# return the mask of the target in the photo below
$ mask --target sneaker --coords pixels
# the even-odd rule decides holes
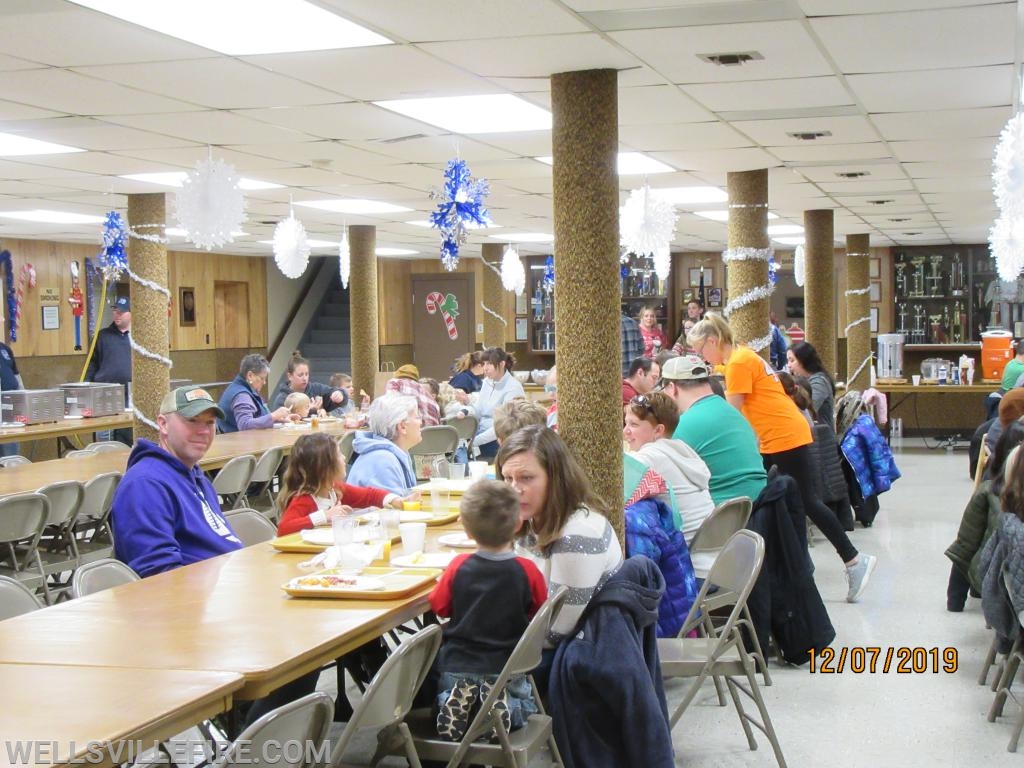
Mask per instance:
[[[846,568],[846,573],[849,586],[847,597],[847,602],[856,602],[864,591],[877,562],[877,557],[861,553],[856,563]]]

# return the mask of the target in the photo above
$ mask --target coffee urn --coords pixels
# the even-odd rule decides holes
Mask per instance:
[[[902,368],[903,364],[903,348],[905,341],[904,335],[896,332],[891,334],[878,334],[877,339],[877,378],[882,379],[897,379],[902,378],[903,374]]]

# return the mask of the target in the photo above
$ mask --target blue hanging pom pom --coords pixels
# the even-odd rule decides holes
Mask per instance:
[[[776,261],[773,256],[768,262],[769,272],[768,276],[770,285],[776,285],[778,278],[778,271],[781,265],[780,263]]]
[[[466,241],[468,225],[480,227],[489,225],[491,221],[489,212],[484,205],[484,200],[489,193],[489,186],[486,180],[472,178],[466,162],[460,159],[453,159],[446,165],[443,199],[430,215],[431,226],[439,230],[442,236],[441,257],[444,268],[450,271],[458,264],[458,247]]]
[[[550,292],[554,290],[555,284],[555,278],[554,259],[553,255],[548,255],[545,261],[545,268],[543,278],[543,287],[545,291]]]
[[[624,279],[625,278],[629,277],[630,273],[630,269],[627,265],[623,264],[620,268],[620,277]]]
[[[121,214],[115,211],[111,211],[106,214],[102,235],[102,242],[103,248],[97,256],[99,266],[108,281],[117,279],[123,271],[127,269],[127,256],[126,252],[127,236],[127,227]]]

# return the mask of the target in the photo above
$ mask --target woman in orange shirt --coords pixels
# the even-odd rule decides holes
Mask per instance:
[[[687,338],[690,347],[710,364],[725,364],[726,399],[747,418],[759,440],[761,453],[767,469],[773,465],[796,481],[806,514],[830,541],[845,564],[849,587],[847,601],[856,602],[866,586],[877,560],[874,556],[859,554],[833,512],[819,498],[810,472],[813,465],[809,449],[813,439],[809,425],[793,402],[785,393],[774,370],[767,362],[748,347],[735,345],[730,327],[724,318],[709,312],[691,331]]]

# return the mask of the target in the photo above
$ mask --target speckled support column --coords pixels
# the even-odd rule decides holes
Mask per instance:
[[[167,296],[137,283],[133,280],[129,283],[132,321],[131,335],[139,345],[164,357],[169,357],[169,325]],[[162,399],[169,390],[170,370],[162,363],[133,352],[132,359],[132,398],[134,406],[155,423]],[[167,250],[165,244],[133,237],[128,241],[128,262],[132,271],[141,278],[166,287],[168,283]],[[165,194],[161,193],[128,195],[127,217],[129,226],[139,234],[162,236],[166,218]],[[136,418],[134,425],[136,439],[142,437],[157,442],[159,434]]]
[[[869,275],[870,246],[868,234],[847,235],[846,242],[847,329],[847,369],[846,373],[847,389],[865,390],[870,384],[870,363],[864,364],[865,359],[870,355],[870,316]]]
[[[482,306],[477,316],[482,314],[484,327],[484,347],[505,347],[507,317],[503,318],[504,292],[500,275],[488,266],[489,263],[499,269],[505,247],[502,243],[483,243],[481,253],[483,263],[483,289]],[[504,324],[499,317],[505,320]]]
[[[612,510],[612,526],[623,536],[622,504],[623,454],[622,447],[620,302],[618,248],[617,103],[617,73],[613,70],[594,70],[556,74],[551,77],[554,224],[557,245],[555,314],[559,396],[559,431],[581,461],[594,490]]]
[[[766,249],[770,245],[767,233],[768,169],[727,173],[727,183],[729,202],[728,249]],[[770,304],[768,296],[750,302],[730,312],[727,317],[737,343],[747,344],[770,336],[769,321]],[[731,303],[748,292],[768,285],[768,263],[766,259],[754,258],[729,258],[726,266],[728,302]],[[758,348],[759,354],[767,360],[769,355],[769,345]]]
[[[375,253],[376,227],[371,225],[353,225],[348,227],[351,266],[350,275],[350,311],[351,359],[354,390],[358,397],[361,389],[374,397],[375,374],[379,369],[377,279],[377,258]]]
[[[836,319],[834,259],[834,212],[830,209],[804,211],[805,245],[805,283],[804,290],[805,308],[806,340],[815,347],[827,372],[832,376],[836,371]]]

